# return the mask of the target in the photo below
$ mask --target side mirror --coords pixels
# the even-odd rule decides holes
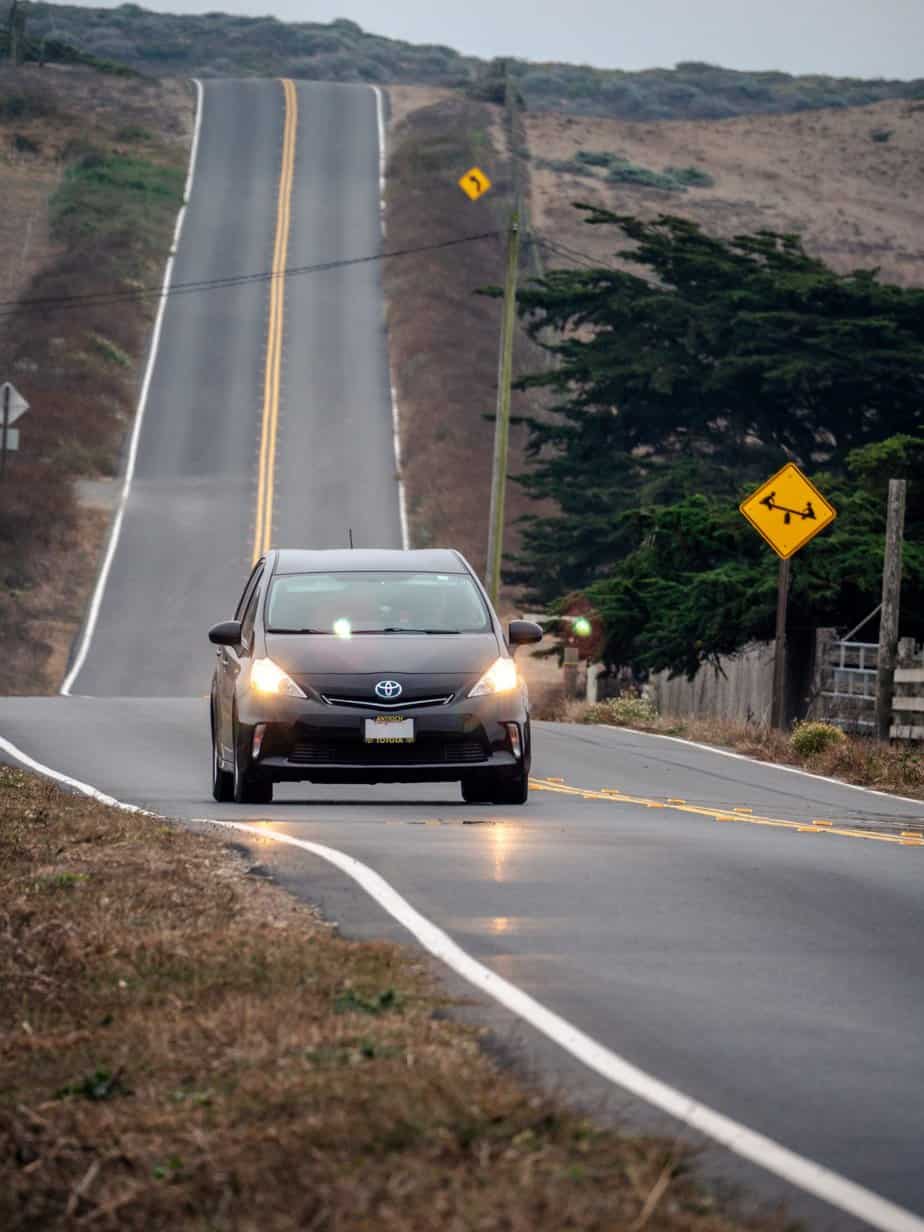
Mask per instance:
[[[221,646],[236,646],[241,644],[241,622],[234,620],[221,622],[215,625],[209,630],[208,636],[210,643]]]
[[[508,644],[514,646],[538,643],[543,637],[543,630],[539,625],[531,621],[515,620],[508,625]]]

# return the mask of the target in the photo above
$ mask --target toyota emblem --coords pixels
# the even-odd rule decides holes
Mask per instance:
[[[390,701],[399,697],[403,691],[400,683],[394,680],[381,680],[374,687],[374,691],[377,696],[383,700]]]

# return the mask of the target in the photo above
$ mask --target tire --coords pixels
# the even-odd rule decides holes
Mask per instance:
[[[514,778],[493,773],[462,780],[461,787],[463,799],[466,803],[477,804],[524,805],[528,798],[528,771],[524,766]]]
[[[234,723],[234,763],[232,796],[235,803],[242,804],[267,804],[272,802],[273,796],[273,784],[271,780],[265,779],[255,779],[241,766],[237,724]]]
[[[223,769],[220,763],[215,731],[215,717],[213,707],[211,713],[212,784],[212,796],[218,802],[225,803],[233,801],[234,781],[233,773]]]
[[[503,779],[496,783],[492,803],[503,805],[522,805],[527,804],[529,785],[527,768],[523,767],[517,777],[510,779]]]
[[[491,803],[493,799],[493,794],[491,785],[487,779],[470,778],[461,780],[461,789],[463,800],[470,804],[484,804]]]

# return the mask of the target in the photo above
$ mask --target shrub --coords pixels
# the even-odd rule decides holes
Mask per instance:
[[[648,187],[664,191],[682,192],[686,191],[685,186],[681,184],[671,175],[667,173],[659,173],[627,161],[622,161],[616,165],[612,165],[606,176],[607,182],[628,184],[644,187]]]
[[[893,130],[887,129],[876,129],[871,131],[870,137],[873,142],[880,143],[887,143],[893,135]]]
[[[13,137],[13,146],[16,152],[20,153],[37,154],[40,152],[40,144],[22,133],[16,133]]]
[[[614,725],[651,725],[657,722],[658,712],[651,699],[626,695],[609,699],[589,707],[584,717],[584,722]]]
[[[844,732],[838,727],[832,724],[820,721],[806,721],[797,724],[790,737],[790,745],[797,755],[808,758],[815,756],[829,749],[844,743],[846,739]]]
[[[676,183],[689,187],[714,187],[715,179],[708,173],[694,166],[680,167],[667,166],[665,170],[665,175],[669,175]]]
[[[608,152],[591,150],[579,150],[575,156],[576,160],[584,164],[591,166],[608,167],[614,164],[615,161],[619,161],[616,156]]]

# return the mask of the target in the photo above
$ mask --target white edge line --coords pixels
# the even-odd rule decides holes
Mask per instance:
[[[183,203],[177,217],[171,248],[166,265],[158,309],[152,334],[147,363],[136,411],[121,494],[115,517],[113,521],[105,554],[93,593],[78,649],[73,662],[59,690],[62,695],[69,696],[74,683],[85,662],[98,619],[101,605],[119,538],[135,469],[140,435],[158,351],[163,322],[177,249],[193,184],[202,118],[203,87],[201,81],[194,79],[196,90],[196,115]]]
[[[740,1156],[803,1190],[885,1232],[924,1232],[924,1219],[869,1190],[696,1101],[622,1058],[473,958],[417,910],[375,871],[342,851],[253,824],[207,818],[195,818],[190,820],[232,829],[301,849],[330,863],[348,875],[428,951],[474,987],[487,994],[600,1076],[656,1107]],[[136,814],[158,816],[134,805],[126,804],[81,781],[54,770],[28,756],[8,740],[0,736],[0,749],[32,770],[103,803]]]
[[[612,724],[590,724],[596,729],[622,732],[664,740],[699,749],[722,756],[748,762],[754,765],[804,776],[817,781],[823,782],[888,799],[914,804],[924,809],[924,800],[908,797],[855,784],[833,777],[821,775],[799,768],[763,760],[710,745],[678,737]]]
[[[392,427],[393,449],[398,489],[399,516],[402,546],[404,550],[408,550],[410,546],[405,487],[403,478],[400,427],[400,417],[396,390],[393,377],[390,353],[388,355],[388,363],[390,378],[390,394],[392,414]],[[386,133],[383,96],[380,87],[372,86],[376,100],[379,159],[379,204],[382,239],[386,237],[386,208],[385,193],[387,158]],[[388,343],[386,330],[386,350]]]

